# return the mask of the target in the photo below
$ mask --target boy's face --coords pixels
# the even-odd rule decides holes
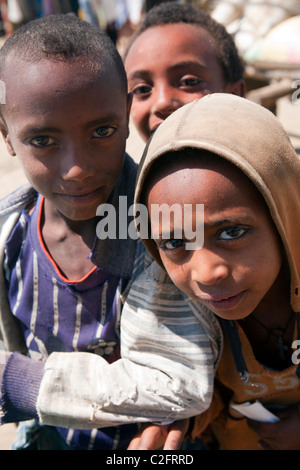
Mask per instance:
[[[204,204],[204,246],[194,251],[186,250],[186,237],[165,239],[160,235],[176,228],[174,221],[166,221],[151,221],[151,229],[163,263],[170,277],[178,288],[194,299],[204,304],[217,315],[225,319],[241,319],[251,314],[264,298],[276,292],[276,280],[279,276],[282,262],[280,241],[261,196],[248,179],[236,169],[227,166],[211,163],[201,164],[197,163],[188,168],[180,167],[162,178],[151,187],[147,203],[151,216],[151,205],[165,203],[169,205],[178,204],[183,208],[185,204],[192,204],[193,210],[192,215],[195,228],[195,204]]]
[[[147,141],[155,129],[173,112],[185,104],[214,92],[228,92],[242,94],[242,83],[232,84],[225,83],[222,68],[217,57],[213,39],[207,31],[197,26],[184,24],[172,24],[152,27],[141,34],[132,45],[126,58],[125,64],[129,85],[129,90],[133,95],[133,101],[131,115],[137,129],[142,138]]]
[[[43,195],[60,215],[74,221],[88,220],[95,217],[98,205],[106,202],[114,187],[122,169],[128,132],[129,101],[121,86],[116,69],[111,69],[98,75],[90,71],[87,63],[83,60],[76,63],[67,61],[55,62],[46,59],[38,63],[31,63],[17,58],[17,62],[10,60],[5,70],[6,96],[6,104],[3,111],[6,126],[2,129],[10,153],[19,157],[28,179],[35,189]]]

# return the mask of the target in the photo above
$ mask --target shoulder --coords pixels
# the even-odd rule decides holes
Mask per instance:
[[[28,184],[28,185],[23,186],[6,197],[0,200],[0,259],[3,253],[4,246],[12,231],[19,219],[23,209],[31,206],[29,205],[34,205],[38,195],[36,191]]]
[[[141,355],[142,351],[150,349],[154,354],[154,345],[162,355],[171,353],[172,357],[187,351],[190,360],[197,357],[196,361],[206,361],[215,369],[220,359],[223,343],[222,331],[216,318],[204,309],[202,304],[192,301],[176,287],[166,273],[154,260],[132,283],[122,311],[121,324],[122,353],[132,357],[133,351]]]
[[[136,303],[134,299],[138,302],[141,301],[142,303],[155,304],[164,299],[171,304],[175,300],[183,300],[183,293],[177,289],[170,279],[167,273],[152,258],[145,249],[141,241],[138,239],[137,249],[133,274],[129,287],[127,301],[130,297],[130,302]]]
[[[4,216],[19,210],[20,211],[28,205],[35,202],[37,198],[37,192],[30,184],[26,184],[10,194],[4,198],[0,200],[0,217],[4,217]]]
[[[206,312],[201,304],[190,299],[174,285],[167,273],[154,260],[139,273],[131,283],[126,300],[123,312],[123,316],[127,316],[127,312],[139,312],[138,316],[142,317],[140,312],[145,311],[150,321],[150,317],[156,321],[173,319],[183,331],[188,325],[198,325],[202,330],[207,332],[209,336],[214,337],[215,333],[219,336],[220,329],[219,324],[214,315],[210,312]]]
[[[216,365],[218,364],[223,350],[224,344],[224,340],[223,331],[219,320],[214,313],[210,310],[204,305],[199,302],[193,300],[189,298],[186,298],[190,308],[201,323],[212,346],[216,360]]]

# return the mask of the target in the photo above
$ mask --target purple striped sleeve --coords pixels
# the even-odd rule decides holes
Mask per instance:
[[[18,353],[14,353],[9,357],[3,374],[1,388],[1,407],[2,411],[1,424],[23,421],[31,419],[38,419],[36,408],[36,403],[40,386],[44,372],[44,364],[41,362],[34,361],[29,358]]]

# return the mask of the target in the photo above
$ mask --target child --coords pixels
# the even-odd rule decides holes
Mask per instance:
[[[122,62],[114,46],[99,30],[70,15],[56,15],[32,22],[20,29],[5,44],[1,51],[0,66],[1,79],[6,85],[5,105],[1,106],[1,129],[10,153],[18,156],[32,187],[22,189],[1,202],[1,261],[5,268],[5,277],[1,281],[1,329],[6,348],[10,351],[28,352],[35,360],[45,359],[53,350],[105,350],[110,361],[118,357],[118,290],[123,289],[131,276],[136,245],[133,240],[99,242],[96,237],[97,207],[102,203],[122,195],[133,196],[136,166],[125,153],[130,102],[127,96],[127,80]],[[109,429],[96,433],[60,430],[61,442],[68,441],[70,446],[84,449],[90,445],[96,448],[126,447],[130,435],[135,432],[134,428]]]
[[[166,270],[175,285],[196,302],[200,303],[206,313],[212,312],[220,319],[224,332],[224,349],[217,372],[215,397],[209,411],[196,418],[193,436],[198,435],[210,423],[220,449],[236,450],[275,449],[299,449],[300,416],[298,408],[300,400],[299,355],[293,348],[299,348],[300,270],[299,244],[300,234],[297,216],[300,208],[300,162],[286,134],[278,120],[267,110],[242,98],[225,94],[215,94],[183,107],[167,119],[155,133],[143,157],[136,189],[135,204],[146,203],[150,212],[151,228],[154,240],[145,239],[144,243],[151,254]],[[196,204],[204,204],[204,243],[201,249],[190,249],[188,237],[172,235],[178,229],[176,222],[152,220],[153,206],[163,203],[183,208],[189,205],[193,208],[192,217],[194,230],[196,225]],[[274,423],[261,423],[259,414],[250,421],[232,409],[230,404],[243,404],[257,400],[281,419]],[[131,448],[150,448],[153,444],[151,433],[161,434],[154,427],[142,436],[142,441],[134,443]]]
[[[57,16],[35,21],[19,29],[5,44],[0,53],[0,79],[6,84],[6,95],[1,108],[1,129],[11,155],[17,155],[31,184],[1,202],[1,262],[4,269],[1,279],[1,329],[4,345],[8,351],[19,351],[31,357],[34,361],[18,354],[8,355],[8,362],[3,372],[2,399],[3,423],[40,418],[41,423],[61,426],[56,430],[44,426],[37,431],[37,422],[33,421],[30,434],[26,422],[25,433],[33,437],[26,446],[45,449],[41,442],[46,441],[49,448],[103,449],[126,448],[137,426],[105,429],[101,431],[99,427],[150,420],[164,422],[174,420],[181,411],[186,417],[205,410],[211,402],[215,367],[220,355],[221,331],[213,317],[208,321],[195,313],[193,305],[186,304],[185,296],[167,282],[157,287],[157,276],[163,276],[150,266],[138,284],[144,291],[130,290],[132,302],[140,306],[134,317],[129,310],[124,327],[123,359],[110,366],[100,355],[112,362],[118,358],[121,295],[128,291],[135,271],[144,271],[144,258],[142,244],[136,242],[136,237],[115,240],[110,238],[100,240],[96,236],[101,218],[97,208],[108,203],[118,211],[119,196],[127,197],[128,208],[133,198],[136,167],[127,155],[124,160],[130,105],[124,66],[112,43],[97,29],[72,16]],[[177,367],[169,357],[164,358],[166,346],[176,350]],[[181,388],[192,388],[187,399],[181,395]],[[181,327],[182,339],[177,335],[177,322],[185,324]],[[190,353],[195,355],[194,363],[190,363]],[[5,353],[2,362],[7,360]]]
[[[170,114],[183,105],[213,92],[226,92],[243,96],[244,90],[243,73],[244,69],[233,40],[222,25],[213,20],[207,13],[191,5],[174,2],[164,2],[148,12],[133,37],[125,54],[124,62],[128,78],[129,90],[133,96],[131,115],[138,132],[146,143],[153,132]]]

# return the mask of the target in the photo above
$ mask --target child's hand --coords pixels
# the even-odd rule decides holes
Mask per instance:
[[[188,430],[189,424],[189,419],[186,419],[174,422],[170,425],[159,426],[157,425],[148,425],[141,430],[132,440],[127,450],[151,450],[159,448],[163,446],[163,450],[179,450]]]
[[[259,445],[266,450],[300,450],[300,413],[298,407],[292,407],[276,413],[281,421],[274,423],[261,423],[248,420],[249,425],[253,431],[257,433],[260,437]]]

